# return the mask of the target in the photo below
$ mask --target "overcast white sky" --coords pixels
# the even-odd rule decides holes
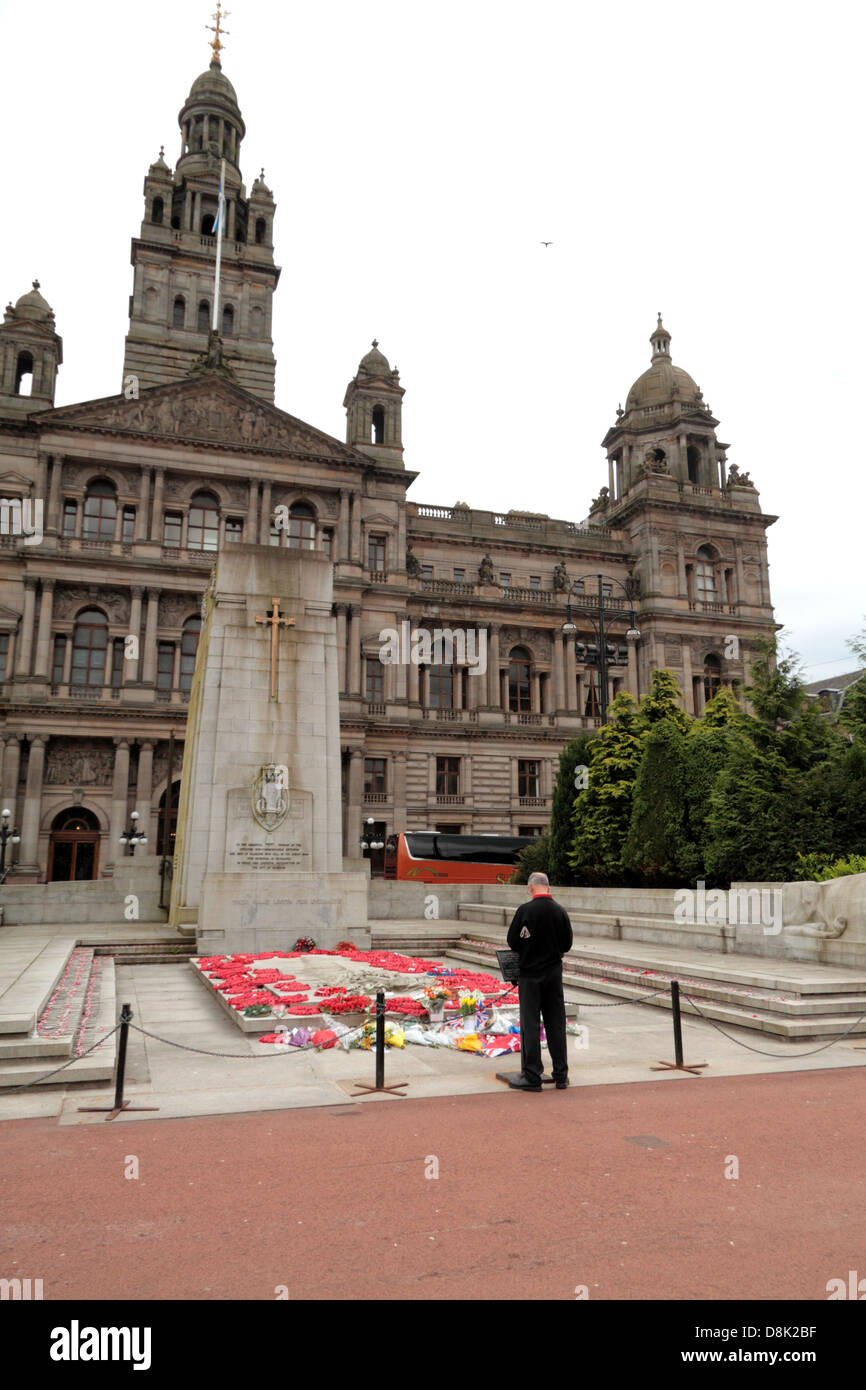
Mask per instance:
[[[863,186],[864,6],[835,0],[818,7],[795,0],[623,0],[619,3],[465,0],[461,3],[231,0],[223,70],[236,87],[247,130],[240,161],[248,190],[261,165],[277,200],[276,253],[283,270],[273,313],[279,406],[340,438],[345,436],[344,389],[373,337],[402,375],[406,466],[421,473],[409,496],[425,502],[533,510],[579,521],[608,475],[600,442],[633,381],[648,365],[657,309],[672,335],[672,356],[702,387],[735,463],[758,483],[763,509],[781,517],[768,534],[775,611],[813,679],[855,668],[845,640],[864,627],[864,445],[858,410],[864,383]],[[0,220],[0,297],[17,299],[38,275],[65,342],[58,405],[118,392],[132,278],[128,248],[141,223],[143,175],[163,142],[172,167],[179,152],[178,112],[193,80],[208,64],[212,0],[148,0],[148,4],[2,0],[4,215]]]

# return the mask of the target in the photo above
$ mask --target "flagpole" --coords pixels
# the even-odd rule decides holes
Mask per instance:
[[[220,185],[218,199],[218,226],[214,294],[214,300],[212,330],[217,333],[218,327],[221,257],[221,251],[223,232],[223,225],[225,218],[225,199],[224,195],[225,173],[225,157],[221,161]]]

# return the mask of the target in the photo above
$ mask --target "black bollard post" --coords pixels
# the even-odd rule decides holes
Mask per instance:
[[[671,980],[671,1005],[673,1024],[675,1059],[673,1063],[663,1062],[651,1067],[652,1070],[675,1070],[686,1071],[696,1075],[708,1063],[690,1064],[685,1064],[683,1060],[683,1048],[679,988],[678,980]]]
[[[385,1092],[399,1096],[403,1094],[403,1088],[409,1083],[396,1083],[386,1086],[384,1080],[385,1058],[385,997],[384,990],[378,990],[376,997],[375,1066],[375,1085],[371,1086],[361,1083],[356,1083],[355,1096],[365,1094]]]
[[[106,1113],[106,1119],[111,1120],[124,1111],[156,1111],[160,1107],[132,1107],[123,1099],[123,1095],[129,1026],[133,1017],[130,1003],[122,1003],[120,1019],[120,1036],[118,1046],[115,1082],[115,1094],[113,1107],[77,1107],[80,1113]]]

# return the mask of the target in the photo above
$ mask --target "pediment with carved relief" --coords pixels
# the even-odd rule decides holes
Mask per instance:
[[[203,442],[217,446],[360,464],[369,469],[370,460],[359,452],[220,377],[207,375],[142,391],[138,399],[127,400],[122,395],[48,411],[39,415],[39,424],[44,431],[65,428],[197,443]]]

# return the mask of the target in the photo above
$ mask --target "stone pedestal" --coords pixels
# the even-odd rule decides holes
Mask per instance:
[[[195,930],[202,955],[291,947],[299,936],[311,936],[326,949],[345,938],[369,947],[365,874],[342,872],[341,779],[336,621],[332,616],[332,568],[326,556],[317,552],[234,544],[219,554],[205,600],[205,613],[191,695],[177,831],[170,922],[181,929]],[[275,598],[279,623],[273,624]]]

